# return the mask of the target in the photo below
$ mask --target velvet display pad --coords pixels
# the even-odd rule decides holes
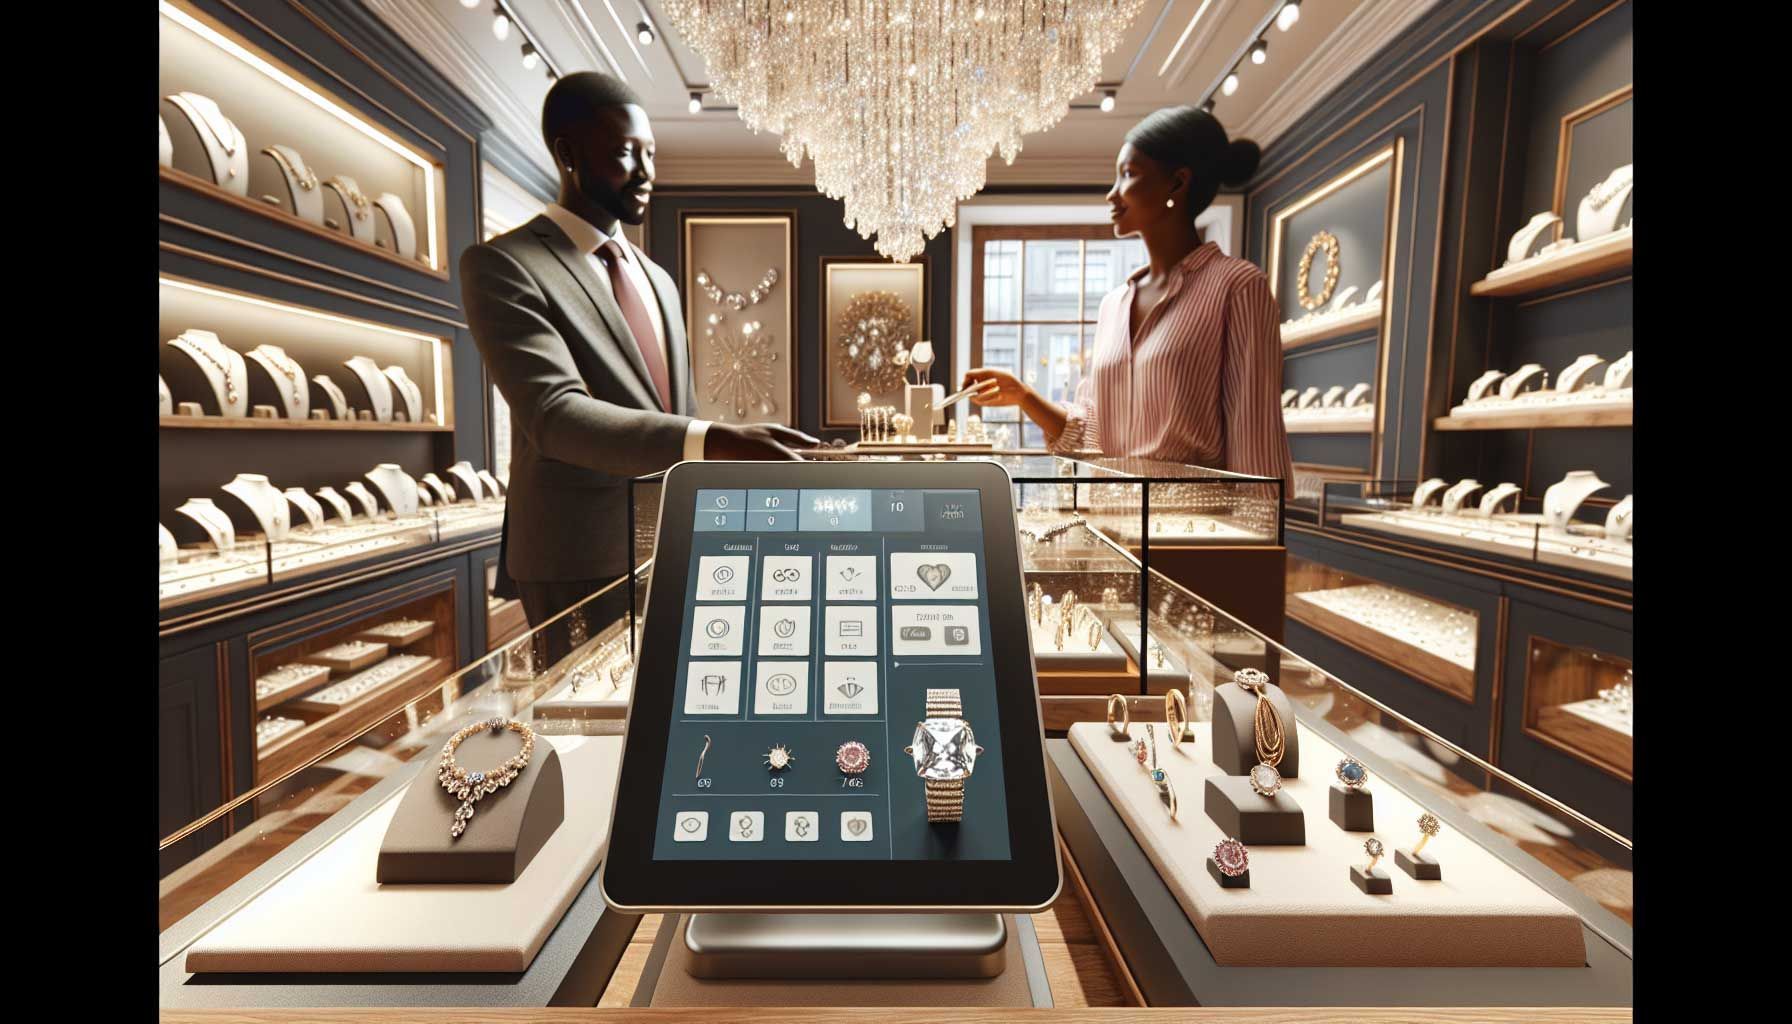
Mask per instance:
[[[621,747],[621,737],[537,736],[536,757],[550,744],[561,761],[570,788],[565,801],[566,817],[515,883],[380,885],[375,876],[380,846],[404,793],[398,792],[243,906],[188,948],[185,969],[195,973],[286,972],[524,972],[599,863],[606,842]],[[419,783],[433,784],[436,747],[419,756]],[[479,828],[481,817],[474,816],[467,835]]]
[[[1580,967],[1586,965],[1582,923],[1573,911],[1488,851],[1446,830],[1426,847],[1451,866],[1444,881],[1399,884],[1391,896],[1367,896],[1352,883],[1351,870],[1368,864],[1361,833],[1344,832],[1329,821],[1325,780],[1289,779],[1283,787],[1306,814],[1306,845],[1250,848],[1250,889],[1222,889],[1206,872],[1204,862],[1224,835],[1192,798],[1218,770],[1204,754],[1211,737],[1210,723],[1194,724],[1194,745],[1184,742],[1175,752],[1159,742],[1159,760],[1182,799],[1179,820],[1173,823],[1127,746],[1107,740],[1105,722],[1072,724],[1068,738],[1219,964],[1229,966],[1415,966]],[[1377,788],[1377,811],[1387,822],[1412,823],[1425,809],[1385,782]],[[1336,762],[1344,754],[1313,732],[1302,730],[1301,740],[1314,763]],[[1384,843],[1399,836],[1392,830],[1383,834]]]
[[[1258,762],[1255,741],[1255,716],[1258,697],[1232,682],[1214,687],[1212,731],[1215,743],[1209,748],[1213,762],[1224,775],[1246,776]],[[1284,736],[1284,752],[1276,767],[1283,780],[1298,778],[1300,768],[1300,737],[1293,725],[1295,721],[1292,705],[1280,687],[1272,684],[1266,687],[1267,699],[1280,717]]]
[[[565,781],[561,762],[552,745],[539,744],[527,767],[512,782],[477,801],[465,831],[458,839],[448,832],[461,801],[442,788],[432,771],[416,775],[393,815],[380,850],[376,877],[381,884],[514,882],[562,822],[565,814]],[[455,752],[456,762],[471,771],[495,767],[522,750],[522,736],[507,729],[494,733],[488,730],[466,737]]]
[[[691,955],[684,938],[690,915],[678,915],[676,927],[647,1005],[653,1007],[962,1007],[1029,1008],[1034,1006],[1015,916],[1004,915],[1008,936],[1005,971],[995,977],[983,979],[703,979],[689,974]]]

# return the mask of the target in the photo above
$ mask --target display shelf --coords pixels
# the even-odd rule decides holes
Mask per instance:
[[[1633,425],[1633,405],[1629,401],[1592,408],[1518,408],[1477,413],[1471,416],[1454,414],[1433,419],[1433,428],[1442,431],[1456,431],[1628,427]]]
[[[1372,434],[1375,429],[1373,407],[1364,407],[1362,412],[1345,415],[1342,410],[1336,415],[1284,415],[1285,431],[1290,434]]]
[[[1421,595],[1301,559],[1289,559],[1286,609],[1288,617],[1384,662],[1465,702],[1475,700],[1478,614]]]
[[[328,683],[331,673],[326,667],[295,662],[280,666],[254,679],[255,701],[255,710],[259,714],[285,701],[323,686]]]
[[[207,156],[218,125],[192,123],[177,105],[164,101],[160,109],[174,145],[172,165],[159,167],[161,182],[201,193],[222,203],[436,279],[449,279],[445,171],[440,157],[408,141],[342,97],[184,0],[160,0],[158,95],[190,93],[211,99],[236,130],[240,152],[228,175]],[[414,255],[403,255],[391,220],[376,208],[375,201],[388,194],[403,203],[402,218],[409,219]],[[337,177],[351,179],[365,198],[353,213],[325,197]],[[286,163],[264,152],[277,144],[299,152],[309,183],[289,184]]]
[[[282,541],[270,543],[258,535],[240,535],[234,549],[221,553],[211,549],[183,548],[178,561],[160,567],[158,585],[159,607],[167,609],[197,600],[218,597],[285,580],[349,566],[376,557],[419,548],[439,540],[441,535],[435,515],[426,512],[379,522],[356,521],[345,525],[330,525],[318,530],[299,528]]]
[[[225,430],[323,431],[385,433],[403,432],[424,433],[452,433],[455,427],[441,424],[339,420],[303,420],[203,416],[163,415],[159,419],[159,427],[179,429]]]
[[[1627,227],[1588,241],[1576,243],[1546,256],[1537,257],[1491,271],[1484,279],[1471,284],[1470,294],[1479,297],[1509,297],[1533,294],[1632,267],[1633,245],[1631,228]]]
[[[285,704],[276,709],[279,714],[307,717],[307,724],[280,737],[272,744],[257,748],[256,777],[258,782],[279,777],[291,768],[303,763],[318,751],[328,749],[366,730],[391,714],[395,706],[406,702],[391,700],[396,693],[412,694],[424,688],[418,684],[439,680],[447,675],[452,663],[446,657],[434,657],[416,664],[403,673],[341,705],[310,704],[305,702]]]
[[[1523,722],[1527,734],[1628,782],[1633,780],[1633,669],[1631,660],[1584,646],[1566,644],[1532,635],[1527,642]]]
[[[1395,507],[1375,512],[1346,512],[1338,515],[1339,525],[1544,563],[1628,580],[1632,578],[1632,544],[1627,541],[1610,541],[1601,536],[1602,530],[1591,524],[1576,523],[1574,532],[1556,533],[1543,528],[1541,516],[1529,514],[1481,515],[1450,515]]]
[[[1369,329],[1381,323],[1383,309],[1382,302],[1378,300],[1371,304],[1365,303],[1352,305],[1338,312],[1282,324],[1280,330],[1282,349],[1288,350],[1315,344]]]

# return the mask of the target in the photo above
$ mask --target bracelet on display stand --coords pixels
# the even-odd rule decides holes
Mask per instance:
[[[1382,296],[1384,284],[1381,279],[1377,279],[1364,293],[1360,302],[1364,305],[1378,303]]]
[[[1365,382],[1360,382],[1350,388],[1343,399],[1342,406],[1349,408],[1369,404],[1369,397],[1372,392],[1372,386]]]
[[[1483,400],[1489,396],[1488,392],[1507,375],[1501,370],[1487,370],[1475,379],[1471,384],[1464,404]]]
[[[1336,295],[1324,311],[1324,315],[1332,315],[1340,312],[1350,304],[1350,300],[1355,296],[1359,289],[1355,285],[1343,289]]]
[[[465,496],[476,503],[484,497],[483,486],[470,462],[463,460],[449,467],[446,471],[448,475],[465,489]]]
[[[1326,390],[1318,404],[1320,408],[1330,408],[1343,405],[1341,400],[1345,391],[1344,385],[1333,385]]]
[[[349,483],[343,488],[344,492],[358,503],[367,517],[376,520],[380,518],[378,501],[362,482],[357,480]]]
[[[444,506],[451,504],[456,500],[453,488],[445,482],[435,473],[432,471],[427,473],[421,478],[423,483],[433,490]]]
[[[248,188],[248,153],[244,136],[234,123],[223,114],[217,103],[208,97],[193,92],[178,92],[164,99],[179,112],[197,137],[207,159],[209,174],[213,183],[236,195],[246,196]]]
[[[1633,363],[1633,352],[1628,351],[1622,356],[1608,365],[1603,380],[1603,384],[1607,389],[1632,388]]]
[[[1608,540],[1630,542],[1632,538],[1633,516],[1633,495],[1627,495],[1616,503],[1608,513],[1604,526],[1605,535]]]
[[[1285,409],[1294,409],[1300,393],[1299,389],[1290,388],[1284,390],[1281,395],[1281,406]]]
[[[1458,513],[1468,496],[1482,487],[1480,483],[1472,479],[1464,479],[1448,488],[1444,493],[1442,500],[1442,509],[1446,514],[1453,515]]]
[[[1304,409],[1316,407],[1321,395],[1321,391],[1316,385],[1305,389],[1299,398],[1297,408]]]
[[[324,225],[324,212],[323,195],[317,175],[307,165],[295,148],[275,143],[259,151],[269,157],[276,166],[287,188],[291,211],[299,218],[320,227]]]

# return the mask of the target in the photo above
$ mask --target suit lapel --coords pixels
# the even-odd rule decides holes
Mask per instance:
[[[679,296],[669,274],[649,259],[639,247],[634,247],[634,253],[646,270],[646,275],[658,301],[666,334],[673,405],[672,412],[683,414],[691,404],[691,391],[694,385],[694,372],[690,364],[688,345],[682,313],[679,307]]]
[[[649,371],[617,304],[610,292],[598,278],[589,258],[575,248],[563,232],[547,216],[537,216],[528,226],[578,283],[596,310],[614,346],[633,370],[635,389],[644,408],[658,409],[660,405]]]

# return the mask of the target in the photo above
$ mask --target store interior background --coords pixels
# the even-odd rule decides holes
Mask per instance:
[[[1632,1],[1346,0],[1307,3],[1290,30],[1262,29],[1276,4],[1243,0],[1149,3],[1102,70],[1116,108],[1102,112],[1099,90],[1081,98],[1058,127],[1027,139],[1012,167],[992,158],[988,185],[925,250],[925,331],[941,354],[932,378],[954,382],[966,366],[1016,357],[1007,325],[982,325],[970,297],[1015,273],[1036,310],[1078,288],[1097,295],[1122,280],[1141,250],[1099,239],[1115,153],[1127,128],[1155,108],[1201,100],[1238,64],[1241,85],[1214,108],[1230,133],[1264,145],[1262,167],[1241,190],[1222,194],[1202,225],[1231,254],[1288,267],[1317,228],[1347,223],[1345,286],[1386,277],[1380,317],[1285,349],[1286,387],[1372,384],[1374,419],[1360,430],[1290,435],[1298,479],[1285,513],[1284,616],[1252,620],[1254,627],[1469,752],[1628,836],[1632,806],[1631,741],[1565,731],[1551,704],[1627,676],[1632,656],[1632,587],[1623,579],[1342,531],[1326,510],[1327,487],[1405,489],[1428,477],[1518,483],[1527,511],[1569,470],[1592,470],[1611,485],[1587,503],[1599,515],[1633,489],[1630,421],[1583,427],[1464,429],[1447,419],[1480,373],[1537,362],[1553,374],[1585,352],[1613,361],[1632,348],[1630,260],[1507,295],[1474,292],[1531,213],[1572,202],[1611,168],[1630,161]],[[638,40],[634,0],[504,0],[517,25],[499,42],[490,1],[470,9],[455,0],[161,0],[163,47],[198,47],[182,18],[219,27],[318,84],[429,164],[439,239],[434,257],[408,262],[305,226],[262,203],[231,197],[179,168],[160,173],[162,341],[190,325],[177,318],[204,310],[254,339],[258,316],[334,316],[351,338],[392,328],[410,336],[440,422],[395,430],[302,431],[203,429],[162,420],[159,516],[247,470],[307,489],[356,478],[373,463],[396,463],[416,477],[464,461],[505,479],[510,425],[462,318],[456,262],[464,246],[526,222],[553,196],[554,176],[536,124],[548,77],[518,60],[524,26],[559,68],[618,72],[644,97],[658,140],[656,196],[636,241],[677,280],[684,281],[683,218],[713,213],[791,214],[796,426],[828,439],[857,434],[824,422],[824,260],[880,261],[871,242],[842,225],[840,203],[815,193],[811,166],[791,167],[770,135],[754,135],[712,94],[690,113],[704,65],[656,15],[653,43]],[[335,577],[161,609],[157,778],[160,832],[170,834],[277,773],[285,761],[257,748],[255,680],[271,651],[336,642],[355,617],[397,612],[436,623],[428,656],[442,678],[520,634],[521,610],[488,595],[499,549],[495,528],[458,537],[437,536]],[[1309,610],[1299,594],[1369,582],[1452,609],[1469,623],[1471,654],[1443,664]],[[250,820],[246,806],[163,854],[164,876]],[[1629,871],[1606,878],[1602,905],[1629,919]],[[194,67],[163,59],[161,94],[196,88]],[[1074,388],[1061,343],[1049,352],[1057,387]],[[1264,66],[1239,60],[1260,33],[1271,46]]]

